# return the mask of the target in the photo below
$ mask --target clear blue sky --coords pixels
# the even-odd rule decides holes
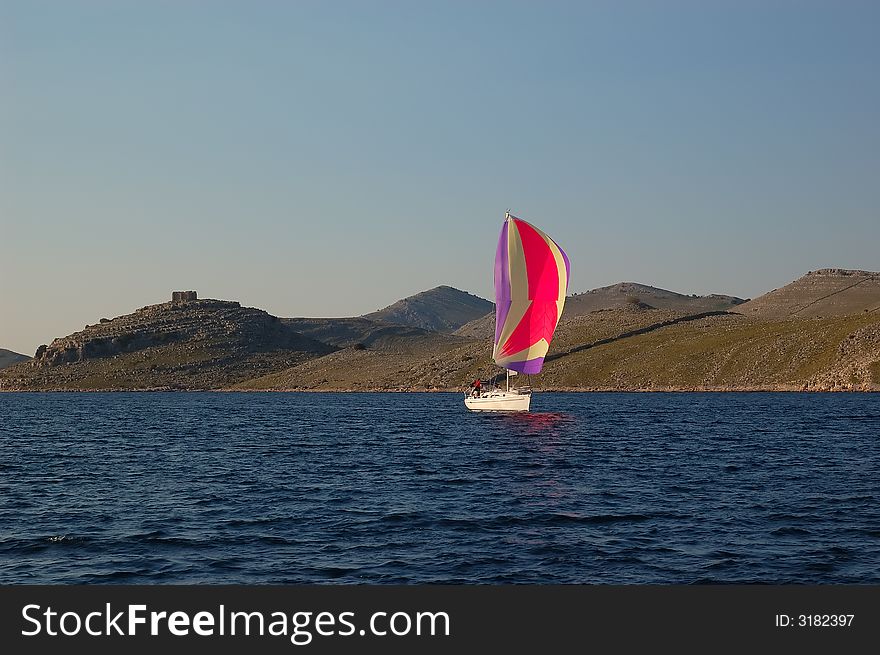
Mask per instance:
[[[173,289],[196,289],[204,297],[235,299],[282,316],[340,316],[368,312],[409,294],[445,283],[491,298],[493,250],[505,209],[541,226],[567,250],[573,265],[572,292],[628,280],[688,293],[729,293],[751,298],[819,267],[880,269],[880,38],[880,2],[733,1],[660,2],[302,1],[0,1],[0,346],[32,354],[36,346],[110,316],[168,299]]]

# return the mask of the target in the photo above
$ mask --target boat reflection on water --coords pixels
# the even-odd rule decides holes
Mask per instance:
[[[480,419],[490,421],[496,426],[500,424],[512,435],[527,437],[543,436],[548,437],[559,437],[563,436],[562,428],[575,422],[574,417],[570,414],[562,412],[504,412],[482,413],[478,415]]]

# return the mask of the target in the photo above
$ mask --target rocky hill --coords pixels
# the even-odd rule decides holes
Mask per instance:
[[[561,321],[565,322],[592,312],[605,310],[626,308],[657,309],[694,314],[712,311],[732,310],[746,301],[734,296],[719,294],[712,294],[704,296],[686,295],[647,285],[630,282],[622,282],[612,285],[598,288],[582,293],[577,293],[567,297],[563,315]],[[494,308],[490,313],[465,324],[455,331],[457,335],[475,338],[490,339],[494,333]]]
[[[4,369],[17,363],[29,360],[29,357],[9,350],[0,348],[0,369]]]
[[[442,384],[445,378],[437,377],[435,367],[429,362],[451,352],[485,349],[485,344],[456,335],[370,321],[363,318],[345,319],[287,319],[293,327],[310,336],[319,336],[343,349],[285,370],[240,383],[236,388],[253,390],[280,389],[350,389],[354,390],[385,389],[404,390],[416,385],[419,389],[432,388]]]
[[[149,306],[113,320],[107,319],[38,349],[35,358],[0,371],[1,389],[146,389],[151,388],[273,390],[458,390],[476,377],[489,378],[500,370],[492,363],[490,338],[495,320],[491,312],[449,334],[448,329],[464,316],[444,321],[442,331],[362,317],[281,319],[231,301],[189,300]],[[538,389],[672,390],[677,389],[880,389],[880,311],[873,311],[875,274],[850,271],[821,271],[743,305],[731,296],[686,297],[643,285],[614,285],[594,294],[578,294],[569,299],[542,373],[531,382]],[[602,298],[613,306],[578,312],[602,305]]]
[[[485,341],[492,339],[494,335],[495,323],[495,311],[493,306],[492,311],[463,325],[452,333],[456,335],[468,338],[479,339]]]
[[[463,325],[492,311],[495,304],[484,299],[448,286],[440,286],[400,300],[385,308],[362,316],[370,320],[414,327],[441,332],[452,332]]]
[[[648,324],[639,329],[622,332],[618,336],[593,339],[587,334],[573,340],[584,343],[547,360],[540,382],[547,388],[567,388],[623,390],[710,389],[754,389],[807,390],[880,389],[880,315],[865,313],[823,318],[757,319],[733,313],[717,313],[657,321],[652,312],[646,312],[643,320]],[[596,315],[585,317],[588,326]]]
[[[619,308],[634,304],[649,308],[694,313],[727,310],[743,303],[743,299],[728,295],[714,294],[704,296],[686,295],[647,285],[631,282],[622,282],[615,284],[572,295],[566,299],[565,314],[569,318],[595,311]]]
[[[757,319],[722,310],[694,314],[632,306],[587,313],[560,324],[542,373],[531,380],[538,389],[583,390],[665,390],[685,389],[726,390],[751,389],[808,390],[880,389],[880,312],[839,317],[773,320]],[[389,357],[378,351],[345,349],[274,374],[246,381],[239,388],[253,389],[400,390],[460,390],[476,377],[488,378],[498,371],[491,360],[491,348],[486,340],[464,339],[459,343],[445,343],[441,349],[414,350]]]
[[[871,312],[880,310],[880,273],[858,270],[836,269],[822,269],[810,272],[788,285],[765,294],[738,307],[736,311],[745,315],[759,318],[814,317],[841,316],[861,312]]]
[[[230,385],[242,380],[285,368],[305,360],[332,352],[336,347],[304,336],[279,319],[262,310],[242,307],[236,302],[213,300],[196,300],[187,302],[171,302],[144,307],[134,313],[86,326],[84,330],[56,340],[39,348],[33,360],[4,369],[1,374],[4,388],[141,389],[162,387],[204,389]]]

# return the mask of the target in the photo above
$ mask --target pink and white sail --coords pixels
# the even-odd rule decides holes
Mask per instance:
[[[494,275],[496,308],[496,322],[493,357],[498,365],[518,373],[533,374],[540,372],[564,306],[570,272],[570,262],[564,251],[547,234],[525,221],[508,214],[501,231],[496,254]]]

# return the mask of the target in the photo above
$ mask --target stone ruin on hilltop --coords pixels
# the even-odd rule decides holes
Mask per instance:
[[[197,300],[197,291],[174,291],[172,294],[172,302],[176,303],[181,302],[189,302]]]

